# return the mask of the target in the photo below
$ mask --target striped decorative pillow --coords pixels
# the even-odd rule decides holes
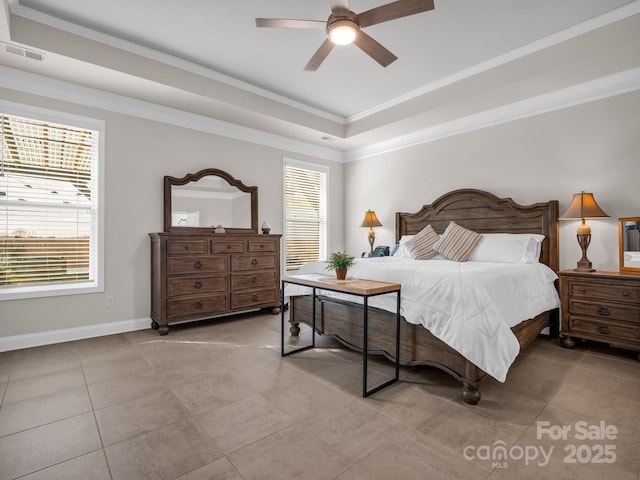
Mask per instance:
[[[433,250],[433,246],[440,238],[431,226],[432,225],[428,225],[403,244],[409,251],[412,257],[419,260],[424,260],[429,259],[436,255],[437,252]]]
[[[464,262],[468,260],[473,250],[482,237],[481,235],[458,225],[454,222],[450,222],[441,238],[433,247],[434,251],[440,253],[452,260],[459,262]]]

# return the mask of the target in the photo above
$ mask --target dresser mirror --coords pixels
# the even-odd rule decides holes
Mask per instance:
[[[624,218],[619,218],[618,224],[619,236],[620,270],[629,272],[640,273],[640,217],[628,217]]]
[[[164,232],[185,233],[213,233],[217,226],[222,226],[227,233],[258,233],[258,186],[247,186],[226,172],[218,169],[205,169],[193,174],[188,174],[181,178],[169,176],[164,176]]]

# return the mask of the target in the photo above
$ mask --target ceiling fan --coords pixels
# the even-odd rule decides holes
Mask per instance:
[[[398,58],[382,45],[362,30],[363,28],[434,9],[434,0],[399,0],[356,14],[349,10],[348,0],[330,0],[331,14],[326,21],[291,19],[256,18],[256,27],[265,27],[303,29],[326,29],[327,37],[305,67],[304,71],[316,71],[335,45],[344,45],[353,43],[385,68]]]

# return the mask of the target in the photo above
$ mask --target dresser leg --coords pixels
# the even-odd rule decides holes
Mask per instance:
[[[561,345],[565,348],[566,348],[570,349],[575,347],[575,341],[572,337],[568,336],[564,336],[561,341]]]
[[[159,326],[158,331],[159,335],[163,336],[168,334],[169,330],[169,327],[165,325],[166,326]]]
[[[154,320],[152,320],[151,323],[151,328],[153,329],[157,329],[159,328],[159,324]]]

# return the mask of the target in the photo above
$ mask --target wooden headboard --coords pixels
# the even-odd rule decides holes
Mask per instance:
[[[404,235],[416,234],[429,223],[439,235],[444,232],[449,222],[453,221],[462,226],[479,233],[535,233],[545,235],[541,253],[540,261],[557,272],[559,267],[558,201],[554,200],[528,205],[519,205],[510,198],[500,198],[490,193],[474,189],[460,189],[444,194],[430,205],[425,205],[415,213],[396,213],[396,243]]]

